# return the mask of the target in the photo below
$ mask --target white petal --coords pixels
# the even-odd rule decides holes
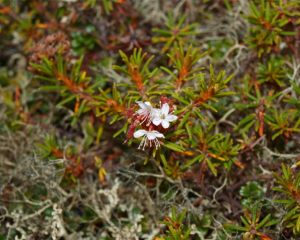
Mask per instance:
[[[156,126],[160,125],[162,121],[161,118],[157,117],[155,117],[152,121],[152,123]]]
[[[167,120],[163,120],[162,123],[163,128],[165,128],[165,129],[169,127],[170,125],[170,124]]]
[[[149,108],[152,108],[151,103],[147,101],[148,102],[143,103]]]
[[[147,131],[145,130],[139,130],[135,132],[134,131],[134,136],[135,138],[139,138],[145,135],[146,133],[147,135]]]
[[[151,112],[151,116],[153,119],[160,116],[161,110],[156,108],[153,108]]]
[[[150,110],[152,107],[150,102],[148,102],[136,101],[136,102],[139,106],[141,109]]]
[[[165,115],[168,115],[169,111],[169,105],[166,103],[164,103],[161,109],[161,113]]]
[[[152,140],[156,139],[156,133],[155,132],[157,131],[150,131],[152,132],[147,132],[147,136],[148,140]]]
[[[137,114],[142,115],[149,113],[148,112],[148,111],[144,109],[140,109],[136,111]]]
[[[155,131],[155,134],[156,138],[164,138],[164,135],[161,133],[157,131]]]
[[[157,138],[164,138],[164,135],[157,131],[151,131],[147,133],[147,136],[148,140],[153,140]]]
[[[170,122],[176,121],[178,118],[177,116],[173,115],[167,115],[165,119]]]
[[[136,102],[139,106],[142,110],[143,109],[145,104],[141,101],[136,101]]]

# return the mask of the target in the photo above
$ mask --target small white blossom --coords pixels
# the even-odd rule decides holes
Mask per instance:
[[[136,103],[139,105],[140,109],[136,111],[136,115],[137,114],[141,116],[142,116],[142,120],[141,124],[145,122],[147,122],[147,123],[149,126],[154,116],[156,115],[157,109],[156,109],[152,107],[150,102],[146,102],[138,101]]]
[[[137,101],[136,103],[139,105],[140,109],[136,111],[137,114],[142,115],[147,115],[151,112],[152,108],[151,104],[152,103],[148,102]]]
[[[152,131],[140,130],[136,130],[138,131],[134,132],[134,137],[137,138],[143,137],[143,138],[138,148],[139,150],[142,146],[143,151],[144,150],[146,146],[150,145],[151,148],[153,142],[157,150],[160,145],[158,138],[164,138],[164,136],[163,134],[159,132],[154,130]]]
[[[160,111],[156,111],[156,113],[152,120],[153,124],[157,126],[161,124],[163,128],[167,129],[170,125],[170,122],[176,121],[178,117],[174,115],[170,114],[169,113],[169,109],[170,111],[169,105],[166,103],[164,103],[161,109],[158,110]]]

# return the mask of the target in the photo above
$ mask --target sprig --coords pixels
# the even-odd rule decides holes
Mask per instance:
[[[285,208],[286,212],[283,218],[283,224],[288,228],[292,229],[293,233],[299,235],[300,233],[300,172],[294,172],[292,168],[282,163],[282,174],[280,175],[276,173],[275,175],[276,181],[278,186],[277,186],[272,189],[282,194],[283,198],[276,200],[276,202],[282,204]]]

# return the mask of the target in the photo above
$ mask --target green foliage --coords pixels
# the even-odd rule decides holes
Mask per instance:
[[[54,150],[61,148],[58,145],[57,140],[54,136],[50,135],[47,135],[45,138],[43,143],[38,143],[37,145],[39,150],[39,154],[44,158],[50,157],[53,154]]]
[[[166,233],[162,236],[156,238],[156,239],[161,240],[186,240],[190,239],[190,235],[191,231],[190,227],[186,226],[184,222],[185,220],[186,214],[186,210],[181,211],[181,213],[177,213],[177,208],[173,207],[171,212],[171,216],[169,217],[165,217],[163,223],[167,228]]]
[[[44,82],[40,88],[41,91],[52,91],[57,92],[61,95],[61,100],[56,104],[59,106],[63,106],[68,105],[74,107],[73,120],[74,125],[78,119],[80,115],[91,110],[90,103],[95,103],[97,100],[92,97],[99,83],[98,82],[91,84],[91,78],[86,75],[86,72],[81,70],[83,58],[77,60],[74,64],[70,65],[59,55],[56,60],[56,62],[49,60],[45,58],[40,64],[32,64],[32,67],[38,71],[37,79]]]
[[[224,56],[228,51],[234,44],[233,42],[226,38],[227,39],[214,39],[208,42],[208,50],[213,59],[218,60],[222,59]]]
[[[300,131],[300,125],[299,112],[294,110],[289,110],[278,112],[278,111],[274,109],[272,113],[274,114],[270,115],[267,115],[266,118],[267,123],[271,128],[273,132],[272,139],[273,139],[277,138],[280,134],[287,138],[292,137],[290,136],[294,133],[299,133]]]
[[[294,234],[299,235],[300,233],[300,172],[298,172],[284,164],[282,164],[282,175],[275,174],[276,182],[278,186],[272,189],[280,193],[284,197],[281,199],[275,201],[283,205],[284,205],[286,212],[283,218],[283,223],[285,227],[292,229]]]
[[[204,119],[200,108],[212,111],[218,111],[208,101],[217,102],[219,98],[231,95],[233,92],[225,91],[232,76],[226,76],[225,70],[216,73],[212,65],[208,68],[208,75],[205,68],[197,66],[198,60],[204,55],[190,45],[186,50],[182,47],[173,48],[170,54],[170,61],[174,63],[175,69],[174,71],[164,66],[160,68],[164,71],[159,71],[158,68],[150,69],[150,64],[154,56],[147,58],[147,54],[140,49],[135,49],[129,58],[125,53],[119,52],[127,67],[117,66],[113,67],[127,76],[135,84],[120,84],[119,88],[126,88],[126,95],[120,93],[116,84],[111,90],[102,91],[97,84],[92,82],[90,77],[86,76],[86,72],[81,70],[82,58],[69,66],[59,55],[55,62],[46,59],[40,64],[31,64],[38,72],[38,79],[45,81],[47,85],[40,88],[44,91],[57,91],[62,98],[58,105],[74,108],[72,125],[77,122],[81,115],[91,112],[105,120],[110,115],[110,125],[128,118],[130,122],[124,122],[123,126],[114,136],[116,137],[127,131],[129,126],[133,124],[135,116],[127,115],[130,110],[128,106],[132,106],[132,102],[139,100],[155,99],[159,95],[163,95],[177,105],[175,113],[180,115],[181,121],[176,130],[167,134],[163,146],[171,151],[164,151],[159,154],[167,173],[176,178],[191,165],[198,162],[206,162],[213,174],[217,174],[216,168],[222,164],[228,169],[236,158],[239,148],[233,141],[228,134],[209,135],[212,130],[211,126],[207,130],[202,128],[198,119]],[[94,139],[100,139],[103,131],[103,124],[96,128],[87,122],[83,127],[86,138],[86,145],[91,145]],[[193,154],[193,159],[176,161],[172,167],[167,163],[172,151],[184,152],[186,148]],[[159,77],[169,79],[169,84],[153,85],[151,80]],[[181,139],[186,129],[187,139]],[[195,126],[191,127],[190,122],[196,122]],[[190,86],[197,83],[196,88]],[[204,131],[207,137],[204,138]],[[152,151],[154,156],[156,151]]]
[[[89,51],[93,50],[97,43],[93,35],[93,34],[95,31],[95,27],[92,25],[88,25],[85,29],[85,33],[79,32],[73,32],[71,35],[72,38],[71,43],[72,48],[76,54],[77,55],[81,55],[88,51]]]
[[[267,63],[267,64],[260,63],[258,67],[258,74],[257,72],[258,79],[260,84],[265,83],[276,84],[280,87],[282,87],[286,85],[287,75],[288,75],[287,68],[285,67],[283,59],[272,57],[271,57]]]
[[[269,240],[273,239],[266,234],[265,234],[263,229],[270,227],[278,223],[278,220],[274,219],[273,218],[270,213],[264,216],[263,216],[261,211],[261,207],[257,204],[253,205],[248,209],[245,209],[244,214],[245,215],[240,217],[241,219],[242,225],[228,224],[225,225],[225,227],[228,231],[233,232],[241,232],[243,236],[241,236],[243,240],[250,240],[259,239]]]
[[[251,29],[250,34],[246,41],[251,48],[255,48],[257,51],[258,57],[260,57],[264,54],[268,54],[272,52],[272,51],[276,52],[280,51],[280,44],[284,41],[284,37],[294,35],[295,33],[291,31],[288,31],[287,27],[290,22],[289,16],[287,16],[286,12],[281,9],[286,9],[289,5],[289,3],[277,5],[276,3],[271,3],[268,1],[262,0],[258,5],[253,2],[250,2],[250,15],[246,17],[253,26]]]
[[[240,147],[238,144],[234,144],[232,140],[229,135],[218,134],[214,134],[210,131],[205,131],[200,126],[193,130],[197,132],[195,144],[198,147],[197,161],[205,163],[209,168],[214,175],[217,175],[217,167],[222,164],[225,168],[229,169],[232,164],[237,158]],[[188,161],[187,164],[183,167],[187,168],[191,165]],[[211,131],[212,126],[207,128]],[[191,162],[195,161],[193,158]]]
[[[113,10],[114,8],[114,4],[119,2],[123,2],[119,0],[103,0],[102,3],[106,14],[110,14]],[[96,3],[96,0],[88,0],[92,2],[93,2],[93,7]]]
[[[195,29],[197,25],[195,23],[191,24],[185,24],[186,16],[182,16],[177,19],[171,14],[169,14],[167,20],[165,24],[165,29],[158,28],[154,28],[153,31],[156,35],[156,36],[152,38],[152,42],[155,43],[162,43],[165,45],[162,49],[163,53],[167,51],[171,48],[176,45],[182,45],[187,42],[190,38],[196,34],[196,33]]]
[[[261,136],[270,132],[272,140],[274,140],[280,136],[287,138],[291,138],[299,133],[299,111],[294,108],[283,109],[278,110],[275,106],[278,102],[281,97],[281,92],[276,93],[274,90],[268,87],[264,88],[264,86],[259,86],[254,89],[250,88],[247,84],[243,91],[244,96],[243,99],[244,103],[236,103],[235,107],[239,110],[248,112],[247,116],[241,119],[237,125],[235,126],[235,130],[240,132],[243,134],[250,131],[251,127]],[[271,81],[271,79],[267,80],[267,74],[260,72],[258,76],[262,82]],[[278,79],[280,79],[279,74],[276,78],[276,82],[280,81],[276,84],[280,85],[285,84]],[[275,68],[274,71],[271,71],[275,78],[276,72]],[[287,102],[296,102],[289,99]],[[262,67],[259,71],[261,71],[266,68]],[[283,69],[285,72],[284,68],[277,67],[277,69]],[[266,94],[263,93],[266,91]]]
[[[291,104],[296,107],[296,109],[300,110],[300,87],[296,85],[298,84],[293,83],[292,86],[291,86],[294,93],[291,97],[287,99],[287,102]]]
[[[299,40],[300,6],[297,0],[212,1],[87,0],[83,1],[14,1],[0,0],[0,175],[0,239],[139,239],[149,238],[170,240],[197,239],[297,239],[300,234],[299,188],[300,110],[300,89]],[[282,174],[275,173],[275,179],[269,174],[290,159],[292,166],[282,165]],[[161,216],[167,216],[170,206],[178,206],[162,222]],[[274,208],[275,198],[284,208]],[[238,218],[244,207],[244,216]],[[275,185],[274,192],[268,190]]]
[[[254,127],[255,131],[259,133],[261,137],[264,133],[264,123],[266,122],[265,117],[272,109],[272,105],[274,104],[274,100],[278,97],[278,94],[274,94],[271,90],[269,95],[263,95],[262,91],[258,89],[253,90],[248,84],[243,88],[244,99],[245,99],[243,103],[235,103],[235,107],[239,110],[248,112],[238,123],[235,127],[235,131],[239,131],[243,134],[250,131],[250,129]]]
[[[241,202],[243,206],[244,207],[249,209],[254,205],[256,201],[258,201],[262,199],[264,195],[264,193],[263,189],[259,183],[255,181],[251,182],[248,182],[246,185],[242,186],[239,192],[240,194],[243,198]]]
[[[154,57],[155,56],[152,56],[147,59],[147,53],[142,53],[142,49],[134,49],[132,54],[129,58],[124,52],[120,51],[119,53],[122,58],[123,62],[125,63],[127,68],[125,69],[119,66],[114,66],[114,70],[115,69],[124,73],[128,76],[132,78],[131,79],[135,85],[140,94],[143,95],[144,93],[144,86],[155,73],[156,69],[152,70],[152,72],[149,68],[149,65]],[[130,93],[134,94],[134,91]]]

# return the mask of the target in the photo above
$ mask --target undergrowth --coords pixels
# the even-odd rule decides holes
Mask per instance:
[[[110,0],[14,1],[0,0],[0,64],[0,239],[144,239],[167,240],[202,239],[260,239],[299,239],[300,235],[300,55],[300,1],[266,0],[182,1]]]

